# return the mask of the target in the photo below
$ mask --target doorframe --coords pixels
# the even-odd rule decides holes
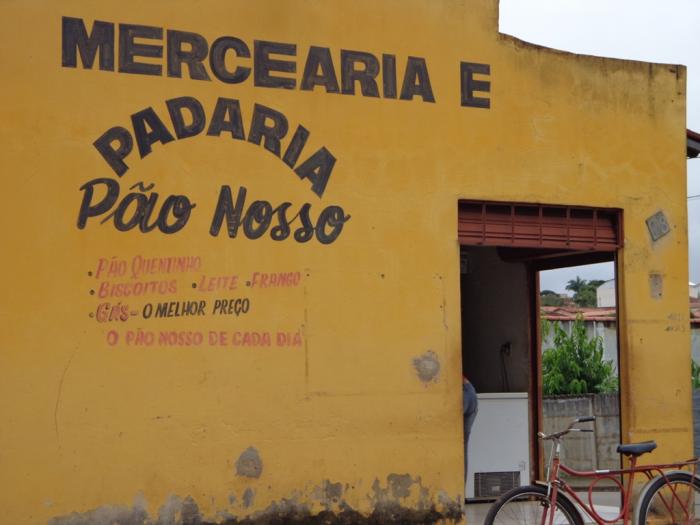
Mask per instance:
[[[524,263],[526,267],[526,284],[529,297],[528,303],[529,331],[525,338],[529,341],[530,377],[528,383],[530,439],[530,470],[531,480],[540,479],[544,473],[544,457],[542,445],[536,434],[543,429],[542,358],[541,322],[540,318],[539,271],[604,262],[613,262],[616,288],[617,311],[616,322],[617,329],[618,377],[621,377],[620,358],[620,317],[618,267],[622,248],[624,243],[623,210],[618,208],[603,208],[591,206],[530,203],[518,203],[503,201],[488,201],[460,199],[458,203],[458,242],[460,246],[486,246],[497,247],[504,260]],[[538,207],[539,219],[536,224],[539,229],[539,240],[521,245],[515,238],[515,223],[510,223],[511,233],[509,239],[488,239],[486,225],[482,226],[480,240],[467,240],[460,237],[460,211],[461,206],[481,206],[484,220],[488,206],[509,206],[512,221],[517,207]],[[567,240],[564,245],[555,243],[543,244],[544,219],[543,212],[544,208],[557,208],[565,210],[567,235],[569,234],[571,210],[590,211],[593,218],[594,230],[600,213],[614,216],[613,224],[615,243],[599,244],[598,233],[594,232],[592,244],[574,250]],[[622,406],[620,406],[620,429],[622,429]],[[463,350],[463,342],[460,333],[460,343]]]

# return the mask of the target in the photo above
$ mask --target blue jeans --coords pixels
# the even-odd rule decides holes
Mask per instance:
[[[463,406],[464,428],[464,462],[465,482],[467,477],[468,467],[468,444],[471,430],[478,411],[478,402],[476,392],[472,384],[470,383],[463,383]]]

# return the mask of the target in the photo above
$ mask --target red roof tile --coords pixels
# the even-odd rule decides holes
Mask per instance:
[[[584,321],[616,322],[616,310],[614,307],[592,308],[588,308],[572,306],[541,306],[541,317],[551,321],[574,321],[580,315]],[[690,323],[694,325],[700,325],[700,306],[696,306],[697,302],[693,302],[690,311]]]

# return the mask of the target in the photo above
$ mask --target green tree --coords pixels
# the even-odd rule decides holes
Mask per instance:
[[[575,304],[580,307],[595,307],[597,304],[597,296],[596,289],[591,287],[587,285],[579,291],[575,293],[573,299]]]
[[[545,350],[543,354],[543,389],[545,395],[560,395],[616,392],[618,388],[618,382],[612,362],[603,358],[603,350],[602,339],[597,336],[591,338],[587,336],[583,318],[579,315],[571,327],[571,333],[567,333],[559,322],[553,324],[543,318],[543,324],[547,325],[543,333],[553,331],[554,339],[554,346]]]
[[[540,293],[540,304],[543,306],[561,306],[563,303],[563,299],[555,292],[551,290],[542,290]]]
[[[695,361],[691,359],[691,377],[692,385],[693,389],[700,389],[700,367]]]
[[[578,276],[576,278],[568,281],[565,288],[576,293],[580,291],[586,284],[586,280],[582,279]]]
[[[574,292],[573,298],[575,305],[582,307],[595,307],[597,304],[597,288],[606,281],[600,280],[594,280],[588,281],[577,276],[575,279],[569,280],[566,286],[566,289]]]

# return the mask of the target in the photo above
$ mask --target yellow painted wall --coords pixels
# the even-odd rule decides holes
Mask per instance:
[[[0,63],[3,67],[0,138],[2,144],[4,289],[0,395],[0,501],[5,523],[110,524],[148,515],[151,520],[200,515],[210,521],[298,512],[381,513],[398,505],[413,518],[431,506],[448,518],[458,514],[463,489],[457,207],[460,198],[617,207],[624,210],[625,245],[619,263],[624,440],[657,439],[656,460],[689,456],[691,443],[684,148],[685,70],[681,67],[584,57],[537,48],[498,34],[496,0],[305,1],[113,2],[3,1]],[[237,85],[212,80],[150,76],[93,69],[62,67],[62,16],[113,23],[117,41],[120,22],[195,32],[212,44],[219,36],[236,36],[252,49],[254,40],[296,44],[296,68],[294,89],[255,87],[252,77]],[[252,143],[204,134],[152,146],[152,153],[140,160],[136,144],[126,159],[129,169],[120,179],[92,145],[114,125],[132,131],[131,115],[151,106],[173,134],[165,102],[184,95],[196,98],[204,106],[208,124],[219,96],[239,100],[247,138],[254,103],[283,112],[291,128],[282,142],[283,153],[298,123],[311,132],[300,162],[324,145],[337,160],[321,198],[275,155]],[[311,45],[329,48],[340,81],[340,49],[396,55],[399,92],[408,56],[425,58],[436,103],[345,95],[298,89],[306,57]],[[350,218],[335,242],[255,239],[208,234],[221,185],[248,189],[248,201],[291,202],[292,215],[309,202],[314,220],[325,206],[339,205]],[[138,181],[161,196],[185,195],[196,204],[185,227],[176,233],[117,231],[105,214],[77,228],[83,185],[97,177],[118,180],[122,199]],[[490,64],[491,109],[460,106],[460,62]],[[203,316],[143,319],[145,304],[206,300]],[[145,258],[196,257],[190,270],[131,276],[132,266]],[[169,282],[164,294],[100,298],[100,286],[153,281]],[[282,287],[245,286],[255,273],[300,272],[298,285]],[[162,345],[159,334],[173,330],[200,333],[204,341],[198,346]],[[662,209],[672,232],[653,244],[643,221]],[[212,315],[215,299],[249,299],[248,313]],[[271,333],[270,346],[232,346],[233,333]],[[202,278],[232,275],[239,279],[234,290],[202,291]],[[127,320],[98,322],[98,306],[127,304]],[[101,274],[100,259],[125,263],[125,275]],[[298,334],[295,346],[278,346],[276,332]],[[210,344],[210,332],[228,334],[227,344]],[[661,274],[663,291],[650,287],[650,274]],[[154,335],[154,344],[137,344],[138,333]],[[165,65],[165,58],[136,58],[137,62]],[[139,42],[164,46],[165,39]]]

